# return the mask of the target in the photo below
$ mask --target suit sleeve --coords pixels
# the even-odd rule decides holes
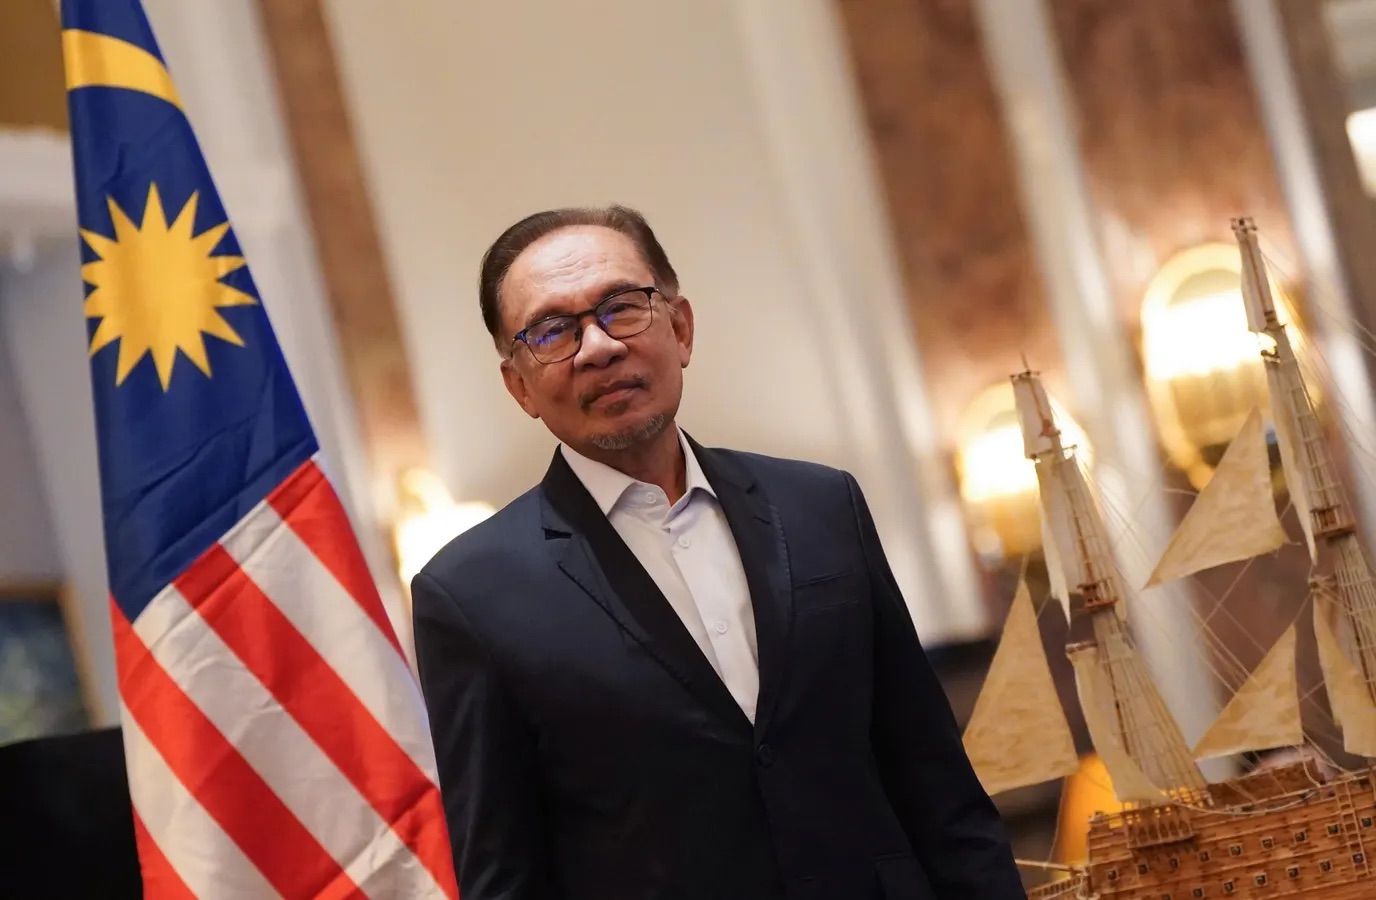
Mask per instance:
[[[944,900],[1006,900],[1026,897],[998,811],[982,787],[964,751],[958,727],[942,687],[920,643],[906,605],[884,554],[871,514],[858,484],[846,475],[872,589],[875,622],[872,742],[887,794],[937,895]]]
[[[436,754],[442,796],[462,900],[550,900],[548,861],[535,760],[534,739],[499,678],[490,653],[457,604],[436,580],[422,572],[412,581],[413,611],[418,668]]]

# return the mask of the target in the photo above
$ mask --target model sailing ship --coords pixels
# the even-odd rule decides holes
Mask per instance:
[[[1129,632],[1125,612],[1136,599],[1116,567],[1101,512],[1071,448],[1064,446],[1037,375],[1026,372],[1012,377],[1027,457],[1035,461],[1053,586],[1060,581],[1070,618],[1068,653],[1086,726],[1124,810],[1094,816],[1088,824],[1088,860],[1072,877],[1035,890],[1033,897],[1138,898],[1376,898],[1376,876],[1368,862],[1368,841],[1376,847],[1376,773],[1370,767],[1325,778],[1313,762],[1302,762],[1209,784],[1197,764],[1203,759],[1304,745],[1295,659],[1297,636],[1292,624],[1252,671],[1196,746],[1188,747]],[[1251,220],[1232,222],[1242,256],[1242,292],[1250,330],[1271,339],[1262,353],[1282,465],[1314,567],[1310,585],[1315,640],[1333,721],[1341,727],[1345,751],[1368,760],[1376,756],[1376,589],[1363,540],[1323,439],[1312,399],[1285,327],[1280,323]],[[1055,690],[1025,585],[1014,600],[997,653],[965,734],[966,748],[990,794],[1063,777],[1079,768],[1070,731]],[[1287,541],[1275,510],[1260,411],[1254,409],[1167,547],[1147,586],[1271,552]]]

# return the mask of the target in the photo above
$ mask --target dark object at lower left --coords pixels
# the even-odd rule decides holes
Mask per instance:
[[[118,900],[143,897],[121,733],[117,727],[0,746],[0,833],[0,896],[17,900],[74,900],[79,897]]]

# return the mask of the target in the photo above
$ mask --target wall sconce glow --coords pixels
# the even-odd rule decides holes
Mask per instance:
[[[1011,383],[999,383],[986,388],[966,408],[958,428],[959,444],[960,493],[967,502],[977,502],[1037,491],[1038,485],[1034,463],[1024,456],[1024,446]],[[1083,431],[1054,398],[1050,398],[1053,416],[1062,432],[1062,444],[1075,447],[1082,464],[1089,465],[1092,460],[1092,450]]]
[[[1346,129],[1364,188],[1368,194],[1376,195],[1376,107],[1355,112],[1349,115],[1346,121]]]
[[[1259,352],[1267,339],[1249,332],[1241,292],[1241,259],[1236,245],[1219,242],[1188,248],[1165,262],[1149,284],[1141,308],[1141,348],[1146,385],[1154,419],[1166,453],[1198,489],[1207,483],[1217,459],[1254,405],[1267,410],[1267,389]],[[1285,293],[1273,281],[1278,317],[1288,326],[1295,349],[1302,354],[1305,342]]]
[[[1011,383],[1001,382],[983,390],[967,407],[958,426],[957,464],[960,493],[969,515],[976,552],[986,560],[996,560],[1037,550],[1041,542],[1038,486],[1035,464],[1026,457]],[[1092,451],[1083,432],[1053,397],[1051,406],[1066,447],[1074,445],[1083,466],[1092,464]]]
[[[495,511],[491,504],[479,501],[459,502],[454,501],[443,481],[435,474],[427,470],[413,469],[405,473],[401,479],[399,511],[394,537],[400,577],[408,589],[412,579],[428,561],[454,537],[491,516]]]
[[[1143,330],[1145,368],[1149,378],[1171,379],[1183,376],[1202,376],[1229,371],[1256,360],[1258,356],[1258,337],[1248,330],[1240,289],[1226,290],[1191,298],[1155,310],[1155,319]]]
[[[1034,465],[1023,457],[1023,438],[1018,424],[1015,418],[1011,423],[1001,424],[974,436],[961,450],[961,468],[964,476],[961,481],[961,493],[967,501],[975,503],[1027,493],[1037,489],[1037,479]]]

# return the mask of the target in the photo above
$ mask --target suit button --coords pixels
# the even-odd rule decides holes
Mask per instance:
[[[769,768],[774,763],[774,754],[772,748],[767,744],[763,744],[758,747],[756,753],[757,761],[760,767],[765,768]]]

